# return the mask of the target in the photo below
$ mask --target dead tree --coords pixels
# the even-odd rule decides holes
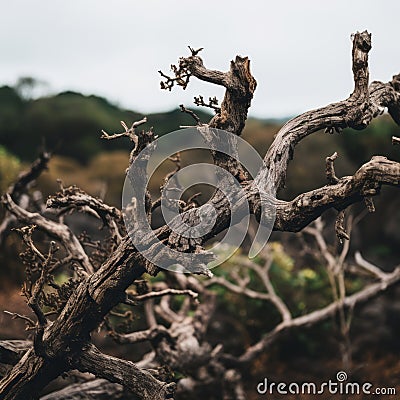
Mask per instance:
[[[203,285],[194,277],[168,273],[169,285],[152,288],[148,293],[130,295],[126,290],[146,272],[154,276],[159,272],[157,267],[144,258],[131,242],[123,222],[121,211],[75,187],[63,188],[48,199],[45,210],[33,212],[21,204],[19,192],[23,192],[46,162],[38,162],[1,198],[9,216],[15,217],[22,226],[19,230],[27,249],[22,256],[30,275],[23,290],[37,321],[21,315],[34,332],[33,342],[18,343],[6,342],[0,346],[0,362],[13,365],[0,382],[0,397],[6,399],[24,399],[37,398],[38,394],[49,382],[69,371],[89,372],[97,378],[78,387],[71,385],[65,392],[46,396],[47,399],[66,398],[73,393],[78,399],[80,390],[87,399],[93,391],[98,395],[120,397],[128,391],[133,398],[160,399],[173,398],[177,385],[162,365],[188,372],[190,378],[180,383],[180,390],[191,390],[199,382],[198,371],[208,365],[213,374],[224,387],[227,398],[244,399],[240,376],[240,367],[266,348],[281,331],[317,321],[344,307],[353,307],[357,302],[365,300],[399,280],[399,269],[385,275],[377,268],[359,260],[362,265],[378,278],[377,282],[361,292],[350,296],[339,293],[337,300],[327,308],[300,318],[293,318],[282,300],[275,295],[268,279],[268,256],[264,267],[244,263],[255,270],[264,282],[265,293],[254,293],[239,282],[218,281],[215,277]],[[363,129],[386,108],[396,123],[400,124],[400,74],[387,83],[375,82],[369,84],[368,55],[371,45],[371,36],[367,31],[353,35],[352,59],[355,90],[346,100],[304,113],[286,123],[277,134],[264,159],[263,167],[254,180],[250,180],[240,164],[232,158],[218,152],[212,152],[214,164],[226,170],[242,184],[252,212],[260,222],[269,217],[264,215],[258,188],[277,193],[284,186],[286,173],[296,145],[309,134],[325,129],[328,133],[339,132],[344,128]],[[276,200],[276,217],[273,230],[297,232],[305,228],[318,239],[318,229],[309,226],[329,209],[337,210],[336,233],[340,240],[348,240],[348,234],[344,227],[344,212],[352,204],[364,201],[369,211],[374,211],[373,197],[378,195],[382,185],[400,186],[400,164],[380,156],[373,157],[351,176],[337,178],[333,165],[335,155],[327,158],[327,185],[302,194],[290,201]],[[203,337],[215,303],[215,295],[206,286],[221,284],[244,295],[264,297],[275,304],[282,316],[282,322],[262,340],[249,348],[238,359],[225,354],[219,347],[212,349]],[[220,108],[214,98],[207,103],[200,96],[195,103],[213,108],[216,113],[207,126],[241,135],[257,83],[250,71],[250,59],[237,56],[227,72],[208,70],[198,55],[199,50],[191,49],[191,56],[180,59],[178,65],[172,67],[173,76],[163,75],[162,88],[171,90],[175,85],[185,88],[192,77],[224,87],[226,91]],[[149,330],[133,333],[128,337],[115,334],[116,340],[133,342],[147,339],[153,344],[154,352],[138,364],[104,354],[91,342],[91,333],[101,325],[107,324],[107,315],[120,303],[132,303],[161,297],[156,309],[170,324],[168,329],[158,325],[151,306],[147,311]],[[230,225],[229,202],[217,190],[208,202],[217,212],[217,221],[212,232],[193,244],[166,225],[155,230],[156,236],[170,247],[185,252],[200,252],[206,242]],[[75,211],[87,213],[100,219],[110,234],[109,239],[95,245],[84,235],[76,236],[64,221],[64,214]],[[129,126],[123,124],[125,132],[114,135],[103,134],[108,139],[127,135],[135,145],[130,158],[131,164],[143,148],[155,140],[153,131],[136,131],[142,120]],[[178,314],[169,307],[168,298],[176,293],[185,294],[190,297]],[[70,267],[73,271],[70,281],[62,285],[57,284],[51,276],[57,268]],[[46,249],[37,247],[32,238],[34,229],[40,230],[51,239]],[[194,203],[181,212],[186,221],[195,223],[200,208]],[[201,299],[192,316],[185,315],[192,297]],[[156,206],[146,194],[148,219]],[[327,264],[332,268],[329,254],[325,252]],[[90,246],[95,246],[95,252],[88,252]]]

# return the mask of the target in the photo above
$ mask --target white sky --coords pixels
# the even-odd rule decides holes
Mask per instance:
[[[188,55],[187,45],[206,48],[201,54],[206,67],[224,70],[229,69],[229,61],[237,54],[249,56],[258,85],[250,115],[265,118],[291,115],[347,97],[352,89],[350,33],[366,29],[372,33],[373,46],[370,56],[371,79],[388,81],[394,73],[400,73],[400,1],[338,0],[329,2],[320,0],[236,1],[114,0],[0,0],[0,84],[13,84],[19,76],[31,76],[48,81],[52,92],[73,90],[101,95],[122,106],[145,113],[170,110],[181,103],[190,105],[194,95],[222,97],[223,89],[206,83],[193,82],[185,92],[176,87],[172,92],[160,91],[158,69],[168,72],[170,64],[176,62],[179,56]]]

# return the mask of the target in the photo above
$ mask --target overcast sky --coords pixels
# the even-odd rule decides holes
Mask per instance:
[[[168,73],[170,64],[176,62],[180,55],[188,55],[187,45],[205,48],[201,54],[206,67],[224,70],[229,69],[229,62],[236,54],[249,56],[258,85],[250,115],[265,118],[291,115],[347,97],[352,88],[350,33],[366,29],[372,33],[373,46],[370,56],[371,79],[388,81],[394,73],[400,73],[400,1],[339,0],[330,2],[318,0],[238,1],[199,0],[195,1],[153,0],[0,0],[0,84],[13,84],[19,76],[32,76],[48,82],[51,91],[72,90],[101,95],[124,107],[144,113],[169,110],[181,103],[190,104],[194,95],[222,97],[223,89],[206,83],[192,82],[186,92],[176,87],[171,93],[159,90],[159,68]]]

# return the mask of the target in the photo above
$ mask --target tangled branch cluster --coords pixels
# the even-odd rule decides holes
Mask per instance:
[[[10,227],[17,226],[27,248],[21,257],[27,268],[23,292],[36,319],[13,313],[14,318],[23,318],[33,332],[33,341],[0,341],[0,362],[9,365],[0,383],[1,397],[5,399],[35,399],[41,389],[58,376],[67,373],[70,379],[66,388],[48,395],[43,399],[86,398],[93,392],[100,398],[136,398],[161,400],[209,386],[221,391],[226,398],[245,399],[242,374],[248,364],[284,332],[292,328],[316,323],[338,312],[344,334],[349,331],[346,312],[400,281],[400,268],[386,274],[359,256],[355,267],[372,277],[372,282],[359,292],[347,295],[344,284],[344,272],[349,266],[346,260],[351,227],[345,227],[345,211],[351,204],[364,201],[369,211],[374,211],[373,199],[384,185],[400,186],[400,164],[380,156],[373,157],[351,176],[337,177],[334,170],[335,154],[326,160],[327,185],[299,195],[290,201],[276,200],[275,231],[301,232],[313,238],[318,253],[325,262],[332,284],[334,301],[325,307],[296,318],[286,303],[276,292],[270,278],[271,255],[267,247],[260,263],[239,259],[244,269],[234,270],[226,277],[211,277],[207,280],[165,272],[165,282],[143,284],[142,274],[158,275],[159,269],[138,252],[127,234],[122,212],[76,187],[62,188],[39,210],[32,210],[32,201],[24,201],[33,182],[47,166],[50,154],[44,153],[18,180],[2,198],[7,214],[0,228],[0,236],[4,236]],[[249,180],[241,165],[231,158],[213,151],[214,164],[230,172],[242,185],[257,221],[264,221],[258,188],[277,194],[284,185],[288,166],[296,145],[304,138],[318,131],[338,132],[347,127],[363,129],[386,108],[396,123],[400,124],[400,74],[389,83],[369,82],[368,55],[371,45],[371,34],[357,32],[353,38],[352,60],[355,88],[348,99],[300,115],[286,123],[277,134],[264,159],[264,165],[254,180]],[[160,72],[164,80],[160,87],[169,91],[176,85],[186,88],[191,76],[226,88],[220,107],[214,97],[207,104],[201,96],[195,99],[195,104],[212,108],[217,112],[207,126],[241,135],[256,86],[247,57],[236,57],[227,73],[208,69],[198,55],[200,50],[191,49],[191,56],[180,59],[178,66],[172,66],[173,78]],[[272,303],[282,319],[273,330],[235,357],[224,351],[223,343],[211,345],[206,333],[216,307],[216,293],[211,289],[217,285],[237,294]],[[217,212],[217,222],[211,234],[198,239],[194,246],[166,225],[153,231],[160,240],[179,251],[202,251],[207,241],[225,229],[230,222],[229,205],[217,190],[208,202]],[[148,341],[152,350],[136,363],[102,353],[93,343],[91,335],[99,326],[120,344]],[[145,118],[129,126],[122,121],[123,132],[111,135],[103,131],[106,140],[128,137],[133,144],[129,165],[133,163],[140,151],[153,143],[155,136],[152,131],[137,131],[137,127],[145,123]],[[84,213],[98,220],[106,233],[103,241],[94,241],[86,234],[76,235],[68,225],[66,216],[75,212]],[[342,254],[331,254],[323,237],[320,217],[327,209],[335,209],[338,213],[335,225],[337,236],[345,244]],[[130,329],[135,307],[143,303],[147,328],[141,331],[123,332],[113,324],[113,317],[125,320],[124,329]],[[184,220],[191,222],[202,208],[193,198],[180,206]],[[153,211],[160,205],[146,192],[146,218],[151,220]],[[44,249],[35,243],[35,230],[46,236]],[[68,278],[64,283],[56,282],[57,270],[68,271]],[[262,289],[252,288],[249,271],[256,275]],[[185,378],[175,381],[172,371],[185,374]],[[177,306],[173,298],[184,295],[184,300]],[[129,308],[118,312],[118,304]],[[175,160],[179,170],[179,155]]]

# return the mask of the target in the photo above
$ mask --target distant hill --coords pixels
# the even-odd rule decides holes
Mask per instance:
[[[121,131],[120,120],[129,124],[144,117],[141,113],[121,108],[102,97],[69,91],[50,96],[33,99],[28,98],[25,90],[21,90],[21,85],[16,87],[4,86],[0,87],[0,145],[23,162],[30,161],[36,157],[40,149],[44,147],[59,156],[63,156],[83,164],[87,164],[101,153],[118,150],[129,151],[130,145],[127,140],[107,141],[100,139],[102,129],[112,133]],[[341,156],[337,162],[340,168],[341,163],[347,164],[349,168],[344,168],[343,173],[350,173],[373,155],[380,154],[386,155],[393,159],[399,160],[399,150],[390,145],[391,135],[400,135],[400,129],[386,115],[376,120],[364,131],[345,130],[342,135],[314,134],[312,138],[302,141],[296,150],[295,163],[301,158],[298,169],[303,170],[304,166],[314,162],[323,163],[326,156],[337,150]],[[250,118],[247,122],[243,137],[253,145],[263,156],[275,134],[286,119],[256,119]],[[143,128],[148,129],[153,126],[156,134],[161,135],[178,129],[182,125],[193,125],[194,121],[188,114],[181,112],[178,108],[167,112],[147,114],[148,122]],[[202,121],[208,122],[212,115],[203,109],[197,107],[195,111]],[[306,181],[295,181],[295,186],[301,188],[308,185]],[[32,77],[29,82],[31,88],[35,81]],[[315,180],[311,180],[310,185],[315,184]]]
[[[124,140],[108,142],[100,139],[102,129],[111,132],[121,132],[120,120],[129,124],[144,117],[142,114],[120,108],[101,97],[92,95],[86,96],[79,93],[69,91],[60,93],[56,95],[32,100],[26,100],[21,97],[16,89],[4,85],[0,90],[0,143],[23,161],[29,161],[33,159],[43,145],[57,154],[69,157],[83,163],[87,163],[90,159],[101,151],[108,150],[127,149],[128,145]],[[193,125],[193,120],[190,116],[176,109],[168,112],[151,114],[147,115],[148,121],[147,128],[153,126],[157,134],[161,135],[179,129],[180,125]],[[208,121],[211,115],[199,109],[195,112],[204,122]]]

